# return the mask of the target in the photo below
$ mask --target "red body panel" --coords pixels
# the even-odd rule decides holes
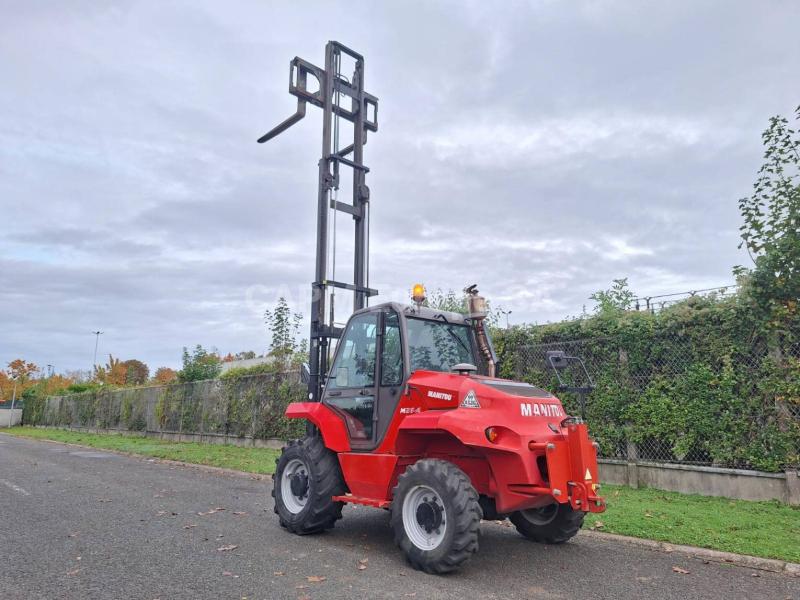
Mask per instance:
[[[425,371],[417,371],[410,377],[384,438],[373,452],[351,452],[344,422],[338,414],[323,404],[299,403],[290,405],[286,416],[309,419],[320,428],[327,447],[338,453],[345,480],[357,502],[379,504],[389,501],[397,479],[407,466],[422,458],[441,458],[457,465],[467,474],[478,492],[494,499],[498,512],[503,513],[541,506],[552,502],[567,503],[580,510],[598,512],[606,509],[603,500],[597,496],[597,453],[584,424],[562,423],[567,416],[556,397],[525,397],[512,394],[513,386],[501,389],[488,383],[503,384],[503,380],[489,380],[475,376]],[[477,397],[480,408],[460,408],[459,404],[471,390]],[[487,440],[486,429],[492,426],[498,434],[494,442]]]
[[[289,404],[285,412],[286,418],[301,418],[309,420],[321,430],[325,446],[335,452],[346,452],[350,450],[350,445],[347,430],[344,422],[335,412],[325,405],[317,402]]]

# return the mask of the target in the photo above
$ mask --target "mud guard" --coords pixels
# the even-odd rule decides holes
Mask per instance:
[[[349,439],[346,427],[342,419],[327,406],[318,402],[304,402],[302,403],[290,403],[285,412],[286,417],[292,419],[305,419],[313,423],[321,432],[325,446],[335,452],[348,452],[350,448]]]

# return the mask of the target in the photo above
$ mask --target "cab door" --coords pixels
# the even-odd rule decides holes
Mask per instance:
[[[336,356],[327,380],[323,397],[323,402],[333,408],[346,423],[353,449],[373,447],[376,432],[377,362],[379,340],[380,314],[375,312],[356,315],[351,318],[344,333],[337,346]]]
[[[382,312],[382,325],[381,330],[379,372],[377,389],[376,440],[376,445],[382,441],[397,409],[402,393],[405,376],[403,356],[403,342],[401,334],[400,319],[396,311],[389,309]]]

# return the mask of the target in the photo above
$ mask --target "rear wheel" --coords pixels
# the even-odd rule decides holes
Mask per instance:
[[[340,519],[343,503],[333,501],[332,496],[345,494],[345,486],[336,455],[325,447],[320,436],[309,436],[300,440],[291,441],[283,450],[276,462],[276,470],[273,476],[273,486],[272,495],[275,501],[275,512],[279,515],[280,525],[299,535],[314,533],[333,527],[336,520]]]
[[[464,472],[453,464],[442,460],[424,459],[410,466],[399,478],[393,494],[391,523],[394,533],[395,541],[415,568],[431,573],[444,573],[457,569],[477,551],[479,526],[482,515],[477,493]]]
[[[564,543],[576,535],[582,526],[585,513],[581,511],[576,511],[568,504],[553,503],[541,508],[517,511],[511,514],[510,519],[520,533],[527,538],[540,543],[557,544]]]

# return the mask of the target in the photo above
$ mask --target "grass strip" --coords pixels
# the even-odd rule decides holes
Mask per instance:
[[[587,515],[584,528],[671,543],[694,546],[741,554],[800,562],[800,507],[787,505],[778,501],[750,501],[676,493],[652,489],[636,489],[607,485],[602,490],[608,505],[606,513]]]
[[[56,429],[47,429],[28,427],[16,427],[2,431],[17,436],[78,444],[95,448],[113,450],[139,455],[232,469],[247,472],[261,474],[270,474],[274,472],[275,463],[280,451],[264,448],[247,448],[229,445],[219,445],[190,442],[175,442],[133,435],[119,434],[98,434]]]

